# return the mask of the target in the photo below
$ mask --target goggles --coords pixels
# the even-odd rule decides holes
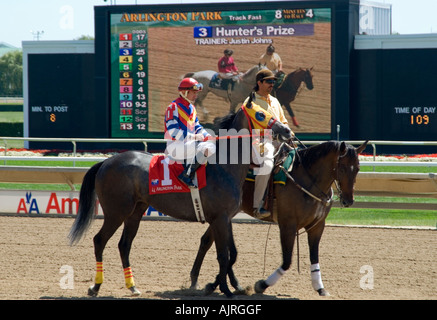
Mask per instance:
[[[203,84],[201,83],[197,83],[199,84],[194,84],[193,86],[189,87],[179,87],[178,90],[181,91],[186,91],[191,90],[198,91],[202,91],[203,87]]]
[[[190,89],[190,90],[201,91],[202,91],[203,88],[203,84],[201,83],[200,83],[193,85]]]

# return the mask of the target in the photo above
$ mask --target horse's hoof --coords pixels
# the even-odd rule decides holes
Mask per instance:
[[[251,295],[252,289],[250,286],[248,286],[245,288],[244,288],[240,286],[234,291],[234,295]]]
[[[206,285],[204,289],[204,293],[206,296],[210,295],[215,291],[216,287],[213,283],[210,283]]]
[[[98,294],[98,289],[95,289],[94,286],[92,286],[88,288],[88,295],[92,297],[96,297]]]
[[[323,288],[319,289],[317,291],[319,294],[319,296],[330,296],[329,292],[327,291]]]
[[[264,280],[260,280],[256,282],[254,288],[255,288],[255,292],[258,293],[264,293],[264,292],[268,287],[268,286]]]
[[[199,290],[200,289],[200,285],[199,287],[198,283],[194,283],[196,284],[192,284],[189,288],[191,290]]]
[[[131,292],[131,296],[140,296],[141,294],[141,293],[138,289],[137,290],[135,286],[130,287],[129,289]]]

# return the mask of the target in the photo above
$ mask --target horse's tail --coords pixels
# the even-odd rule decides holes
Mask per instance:
[[[69,233],[68,237],[70,241],[70,245],[76,244],[82,237],[88,229],[93,221],[95,209],[96,202],[95,189],[95,177],[103,162],[99,162],[90,168],[84,176],[80,192],[79,200],[78,213],[73,225]]]

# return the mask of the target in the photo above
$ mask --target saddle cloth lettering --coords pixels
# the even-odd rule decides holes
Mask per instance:
[[[157,155],[153,156],[149,166],[149,194],[158,194],[176,192],[190,192],[190,188],[178,179],[178,176],[182,173],[184,169],[182,164],[171,160],[163,155]],[[203,165],[196,171],[199,190],[200,189],[206,186],[206,174],[205,165]]]

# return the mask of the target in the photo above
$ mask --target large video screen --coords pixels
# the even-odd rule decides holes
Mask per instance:
[[[169,11],[158,11],[142,10],[140,6],[125,12],[110,12],[110,31],[111,137],[145,138],[164,131],[164,113],[168,105],[178,97],[178,84],[185,76],[190,76],[203,83],[204,89],[195,103],[199,120],[205,127],[212,127],[215,119],[237,109],[255,85],[255,74],[261,68],[265,68],[262,57],[272,45],[282,62],[282,70],[285,76],[277,91],[284,105],[284,110],[291,127],[296,133],[313,133],[331,135],[331,8],[295,8],[292,3],[273,3],[277,8],[267,3],[259,10],[226,10],[196,11],[195,5],[193,11],[175,11],[168,7],[161,7]],[[224,55],[224,50],[230,50],[239,75],[232,81],[222,80],[218,74],[218,62]]]

